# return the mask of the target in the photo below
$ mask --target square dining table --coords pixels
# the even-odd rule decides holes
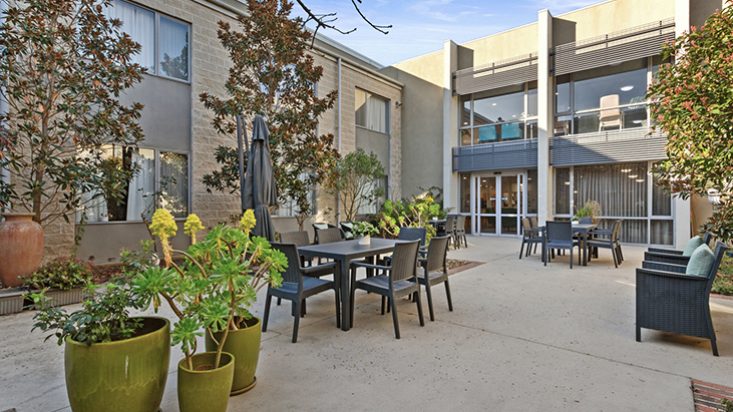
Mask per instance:
[[[347,331],[351,328],[351,322],[350,305],[353,298],[350,294],[350,279],[349,272],[351,262],[358,259],[367,258],[392,252],[396,244],[402,242],[399,240],[376,238],[371,238],[369,245],[360,245],[358,240],[351,240],[329,243],[304,246],[298,248],[299,253],[306,258],[325,258],[332,259],[337,262],[337,270],[334,276],[334,279],[340,289],[341,301],[341,320],[342,330]]]

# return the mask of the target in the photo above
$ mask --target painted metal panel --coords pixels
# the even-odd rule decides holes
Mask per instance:
[[[471,146],[457,147],[453,148],[453,172],[459,172],[485,171],[521,168],[537,168],[537,141],[533,139],[514,142],[501,142]]]
[[[555,48],[555,67],[554,72],[556,76],[620,63],[626,61],[652,56],[660,54],[664,44],[674,40],[674,19],[668,19],[657,22],[606,35],[602,37],[560,45]]]
[[[478,67],[465,69],[457,71],[454,76],[456,93],[462,95],[509,86],[516,85],[531,81],[537,80],[537,67],[538,60],[536,54],[529,55]]]
[[[583,165],[658,160],[666,158],[665,149],[666,137],[658,133],[650,133],[648,129],[641,128],[632,130],[594,133],[570,136],[554,137],[551,142],[551,160],[553,166]]]

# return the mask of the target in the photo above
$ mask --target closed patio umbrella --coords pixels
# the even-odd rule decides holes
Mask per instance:
[[[268,207],[277,205],[277,192],[269,147],[269,132],[265,120],[258,114],[254,120],[253,125],[252,142],[248,159],[243,192],[244,202],[242,206],[246,209],[253,209],[257,222],[253,231],[255,235],[266,238],[270,241],[274,241],[274,231]]]

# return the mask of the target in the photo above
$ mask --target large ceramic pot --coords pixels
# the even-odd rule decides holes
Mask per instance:
[[[147,317],[143,320],[143,327],[138,336],[124,340],[88,345],[67,339],[65,349],[65,370],[67,391],[71,408],[75,412],[97,411],[120,412],[157,412],[162,399],[168,373],[170,349],[169,321],[163,318]]]
[[[225,352],[221,353],[221,360],[219,368],[214,369],[216,352],[205,352],[192,356],[193,369],[189,369],[185,358],[178,363],[178,392],[179,408],[181,412],[223,412],[227,410],[229,394],[233,379],[234,371],[234,357],[230,354]]]
[[[16,287],[22,284],[22,277],[30,275],[39,268],[43,257],[44,245],[44,236],[42,227],[36,222],[32,220],[34,214],[16,214],[10,213],[4,215],[5,221],[0,224],[0,273],[0,281],[3,287]]]
[[[261,333],[261,324],[259,318],[253,318],[245,321],[246,327],[233,331],[229,331],[227,338],[224,345],[223,351],[233,354],[235,359],[234,370],[234,377],[231,389],[231,395],[237,395],[248,391],[254,387],[256,383],[256,379],[255,375],[260,351]],[[206,351],[215,351],[217,347],[215,343],[207,333],[206,340]],[[217,340],[221,337],[221,334],[214,334]]]

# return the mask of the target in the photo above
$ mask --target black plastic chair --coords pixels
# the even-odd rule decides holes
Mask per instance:
[[[580,244],[578,240],[574,239],[573,234],[572,227],[570,222],[558,222],[548,221],[546,224],[546,228],[544,240],[544,265],[546,266],[548,261],[551,259],[551,252],[556,249],[561,250],[569,250],[570,258],[570,268],[573,269],[573,248],[578,247],[579,249],[578,254],[579,264],[581,255],[580,250]]]
[[[534,246],[534,252],[536,254],[537,246],[542,244],[543,240],[540,231],[536,228],[532,228],[530,219],[526,218],[522,218],[522,227],[523,231],[522,236],[522,243],[520,248],[519,259],[521,259],[523,255],[528,257],[532,253],[532,249]],[[527,246],[525,252],[525,245]]]
[[[340,225],[343,234],[343,238],[346,240],[354,239],[355,237],[354,232],[353,234],[354,223],[352,222],[341,222]]]
[[[685,275],[686,266],[657,262],[643,262],[643,267],[636,270],[636,341],[641,342],[641,328],[651,329],[709,339],[714,356],[718,356],[716,336],[711,317],[709,301],[711,289],[727,247],[723,242],[718,242],[714,252],[715,260],[706,276]]]
[[[310,239],[307,231],[293,231],[291,232],[285,232],[280,234],[280,243],[285,244],[293,244],[297,246],[305,246],[310,244]]]
[[[450,244],[452,244],[454,248],[457,248],[456,231],[456,215],[449,215],[446,217],[445,230],[446,234],[450,239]]]
[[[339,289],[334,281],[320,279],[311,275],[327,272],[334,273],[336,266],[334,262],[305,268],[300,265],[300,257],[295,244],[281,244],[273,243],[274,247],[284,253],[288,260],[288,268],[282,273],[283,281],[281,286],[276,288],[268,286],[262,330],[266,333],[272,297],[274,297],[292,301],[292,313],[294,320],[292,339],[293,343],[297,342],[300,317],[304,316],[305,299],[328,290],[333,290],[335,294],[336,320],[337,328],[341,326],[340,312],[339,308],[340,302]]]
[[[443,283],[445,287],[446,295],[449,311],[453,311],[452,299],[451,298],[446,257],[447,255],[449,238],[446,236],[432,238],[428,246],[427,257],[419,260],[423,269],[423,273],[418,273],[418,282],[425,287],[428,303],[430,320],[434,322],[434,311],[433,307],[431,287],[438,284]],[[382,305],[384,308],[384,296]]]
[[[427,231],[425,228],[415,227],[401,227],[397,239],[400,240],[406,240],[410,241],[415,240],[419,240],[420,242],[419,255],[422,256],[427,252],[425,249],[425,245],[427,237]],[[391,256],[386,256],[381,263],[385,265],[391,265]]]
[[[313,223],[312,225],[314,232],[314,242],[315,244],[319,244],[319,231],[320,231],[332,228],[337,228],[336,226],[328,223],[324,223],[318,222],[317,223]]]
[[[620,235],[622,224],[621,220],[616,220],[610,230],[597,230],[593,232],[593,237],[585,241],[586,255],[590,258],[590,251],[591,251],[597,248],[606,248],[611,250],[613,261],[616,268],[623,260],[623,255],[621,252]]]
[[[419,245],[419,240],[396,244],[393,251],[391,265],[379,265],[362,262],[352,262],[351,267],[351,306],[350,306],[352,325],[354,321],[355,289],[360,289],[386,297],[389,301],[391,308],[396,339],[400,339],[399,323],[396,308],[396,297],[416,295],[416,303],[420,325],[424,327],[424,321],[420,295],[420,289],[417,278],[417,264]],[[357,281],[356,272],[358,267],[380,271],[385,274],[370,277]],[[384,314],[384,305],[382,305],[382,314]]]
[[[320,244],[332,243],[344,240],[343,239],[341,230],[337,228],[329,228],[325,229],[316,229],[317,237],[317,243]]]
[[[455,229],[455,236],[459,249],[462,242],[465,247],[468,247],[466,233],[465,228],[466,216],[462,215],[458,215],[456,218]]]

